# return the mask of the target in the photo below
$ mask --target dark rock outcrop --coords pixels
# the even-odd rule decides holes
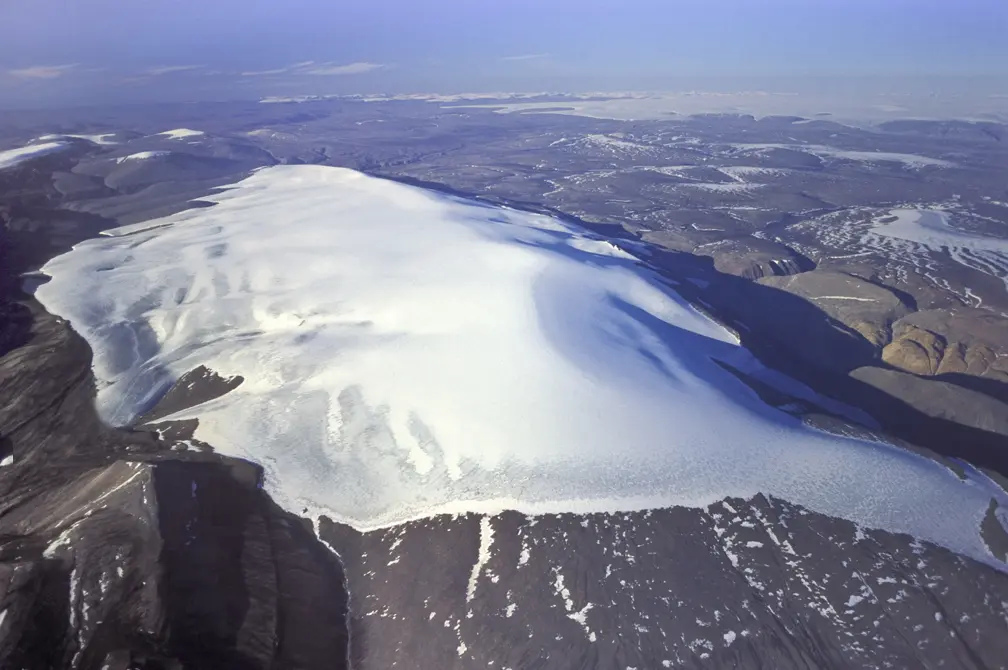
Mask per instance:
[[[691,253],[712,258],[717,271],[753,280],[768,277],[792,275],[814,269],[815,265],[812,261],[784,245],[770,240],[747,236],[725,238],[725,232],[718,230],[697,230],[686,228],[644,232],[641,237],[646,241],[666,249]]]
[[[893,397],[901,399],[929,417],[948,421],[953,419],[960,424],[1001,436],[1008,441],[1008,404],[988,395],[959,386],[940,379],[928,379],[902,371],[874,366],[866,366],[851,372],[852,377],[882,391]]]
[[[956,380],[961,376],[983,378],[989,382],[988,387],[1003,383],[1008,393],[1008,354],[1002,351],[1004,334],[1008,329],[1008,318],[983,310],[962,307],[952,310],[924,310],[905,316],[895,323],[893,330],[893,340],[883,353],[884,360],[897,368],[920,375],[951,377]]]
[[[694,253],[711,256],[718,271],[754,280],[765,278],[795,275],[812,270],[815,266],[812,261],[784,245],[772,241],[751,237],[726,240],[722,243],[710,247],[709,251],[697,248]]]
[[[131,667],[145,659],[179,667],[254,668],[287,667],[339,667],[346,654],[345,613],[346,597],[340,564],[314,537],[312,529],[275,506],[256,485],[257,469],[247,463],[221,461],[116,461],[106,467],[87,470],[62,486],[49,485],[41,493],[4,510],[0,526],[4,539],[0,552],[0,573],[6,574],[4,604],[9,627],[0,628],[0,655],[9,667]]]
[[[699,509],[679,507],[640,513],[527,516],[512,512],[495,515],[439,516],[365,534],[323,518],[319,535],[342,554],[351,586],[352,652],[356,668],[554,668],[880,668],[999,668],[1008,656],[1008,642],[1000,632],[1007,622],[1008,578],[1000,571],[906,536],[864,529],[851,523],[815,514],[780,500],[758,496],[749,500],[730,499]]]
[[[889,341],[892,324],[912,311],[913,307],[889,289],[843,273],[817,270],[788,277],[767,277],[760,280],[764,285],[775,287],[801,297],[811,302],[832,318],[857,332],[879,350]]]
[[[336,557],[317,539],[309,523],[279,508],[261,488],[261,470],[253,464],[212,454],[174,450],[151,433],[115,430],[103,425],[94,414],[89,349],[65,324],[30,302],[21,303],[33,316],[28,342],[0,357],[0,432],[14,459],[0,471],[0,667],[35,668],[275,668],[346,668],[347,646],[346,606],[348,597],[342,569]]]

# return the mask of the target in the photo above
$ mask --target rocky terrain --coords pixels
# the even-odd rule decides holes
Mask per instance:
[[[771,499],[760,497],[750,500],[726,500],[702,510],[676,508],[636,514],[528,517],[510,512],[492,517],[440,517],[365,535],[323,519],[319,536],[341,551],[353,595],[351,650],[360,667],[676,667],[705,668],[1002,667],[1007,650],[996,631],[1005,624],[1004,575],[907,537],[868,531]],[[410,580],[415,565],[429,566],[421,581]]]
[[[110,428],[95,417],[91,352],[69,326],[22,293],[20,276],[71,245],[107,228],[185,209],[191,200],[262,165],[301,161],[345,165],[494,201],[574,217],[659,267],[681,294],[732,328],[761,360],[853,409],[817,406],[748,381],[764,399],[828,430],[865,432],[928,454],[951,468],[997,479],[1008,472],[1007,297],[995,254],[964,266],[949,249],[883,245],[870,235],[879,218],[898,206],[945,207],[965,232],[1005,237],[1004,128],[993,124],[898,124],[866,131],[824,121],[699,117],[685,121],[633,123],[556,116],[508,115],[415,102],[368,103],[335,100],[301,105],[232,105],[207,109],[107,110],[84,128],[42,115],[4,119],[11,146],[47,132],[116,132],[114,145],[70,137],[65,148],[0,172],[0,485],[0,668],[249,668],[886,667],[1005,668],[1008,607],[1006,509],[993,500],[982,530],[991,556],[983,563],[911,537],[864,528],[764,496],[629,514],[442,516],[364,533],[307,510],[284,511],[270,499],[257,465],[221,456],[191,440],[191,428],[162,418],[230,390],[236,382],[199,369],[184,377],[133,427]],[[208,135],[176,139],[150,134],[175,127],[198,127]],[[886,153],[878,162],[859,152]]]
[[[148,431],[116,430],[101,423],[95,414],[91,351],[64,321],[48,314],[17,287],[16,272],[66,241],[49,234],[11,236],[10,229],[80,228],[67,233],[71,240],[92,219],[45,210],[46,189],[8,198],[0,244],[4,267],[0,335],[0,442],[6,460],[0,478],[0,668],[189,668],[346,667],[348,597],[341,563],[316,538],[310,523],[279,508],[261,488],[261,470],[254,464],[180,448]],[[30,191],[33,174],[21,175]]]

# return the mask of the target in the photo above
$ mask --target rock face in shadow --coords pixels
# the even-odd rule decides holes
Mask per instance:
[[[151,423],[171,414],[193,407],[220,397],[239,387],[244,380],[241,376],[225,378],[206,367],[201,365],[181,376],[151,410],[139,418],[136,423],[141,424]]]
[[[932,418],[946,420],[954,418],[960,422],[1008,439],[1008,405],[995,398],[939,379],[928,380],[902,371],[869,366],[851,372],[852,377],[892,396],[909,399],[915,408]]]
[[[774,277],[794,275],[813,269],[815,265],[808,259],[782,244],[753,237],[746,237],[727,240],[715,246],[708,252],[702,249],[695,249],[694,253],[711,256],[718,271],[755,280],[766,277]]]
[[[711,258],[717,271],[753,280],[768,277],[793,275],[814,269],[815,265],[811,260],[782,244],[769,240],[746,236],[723,239],[724,231],[716,230],[676,230],[642,231],[641,239],[668,249],[690,253]]]
[[[346,585],[340,562],[316,537],[309,523],[279,508],[261,488],[261,470],[253,464],[212,454],[173,450],[151,433],[115,430],[103,425],[94,414],[89,348],[67,325],[29,300],[6,307],[29,321],[27,331],[13,340],[23,342],[0,357],[0,438],[13,463],[0,468],[0,667],[33,669],[54,668],[342,668],[347,667]],[[15,320],[8,327],[24,328]]]
[[[160,531],[164,541],[161,560],[169,646],[186,667],[341,667],[347,656],[346,610],[347,600],[342,569],[334,555],[317,540],[310,525],[277,507],[258,487],[261,473],[257,467],[241,461],[222,459],[218,462],[197,465],[173,460],[155,465],[155,487],[160,503]]]
[[[162,544],[158,531],[157,508],[152,496],[153,470],[144,463],[118,461],[108,466],[88,469],[75,476],[65,471],[62,477],[33,482],[30,497],[10,485],[21,468],[7,467],[0,484],[5,485],[4,512],[0,525],[5,540],[0,550],[7,579],[4,600],[6,624],[0,654],[11,667],[95,667],[109,661],[124,644],[123,635],[136,636],[139,655],[153,654],[157,635],[164,628],[163,611],[159,605],[157,570]]]
[[[834,319],[857,332],[876,348],[881,349],[889,341],[892,324],[912,311],[912,307],[892,291],[886,288],[843,273],[816,270],[786,277],[767,277],[760,280],[764,285],[775,287],[806,299]]]
[[[926,324],[937,330],[940,324],[977,351],[995,335],[987,324],[998,317],[977,313],[976,332],[956,315],[932,315],[930,311],[908,313],[912,306],[906,297],[856,277],[818,270],[793,276],[749,280],[719,272],[707,261],[682,252],[657,250],[647,259],[676,283],[676,291],[737,332],[743,344],[764,363],[831,397],[869,413],[886,433],[906,442],[1001,473],[1008,474],[1008,436],[995,427],[1002,424],[1008,393],[996,374],[1003,356],[982,377],[950,372],[933,376],[909,375],[884,360],[891,345],[882,348],[889,326],[898,340],[911,325],[919,330]],[[931,354],[929,369],[940,369],[944,355]],[[837,300],[823,300],[828,295],[863,298],[872,302]]]

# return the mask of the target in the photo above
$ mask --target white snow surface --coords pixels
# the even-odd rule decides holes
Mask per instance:
[[[236,390],[173,418],[199,417],[198,437],[224,452],[262,462],[272,494],[289,509],[309,508],[366,529],[447,511],[595,512],[709,504],[726,496],[775,495],[827,514],[928,539],[992,561],[977,531],[992,494],[988,482],[959,480],[951,471],[925,458],[888,446],[827,435],[767,406],[714,360],[751,370],[759,365],[729,332],[696,311],[634,257],[581,229],[549,217],[459,199],[343,169],[319,166],[268,167],[210,198],[217,205],[110,231],[49,262],[43,270],[53,278],[35,293],[48,309],[67,318],[93,347],[99,410],[111,423],[128,423],[177,377],[201,364],[246,379]]]
[[[113,145],[118,143],[113,139],[107,139],[116,137],[116,133],[105,133],[101,134],[52,134],[43,136],[37,139],[44,141],[67,138],[83,139],[99,145]]]
[[[63,142],[44,142],[46,143],[34,144],[14,149],[4,150],[0,150],[0,169],[4,169],[12,167],[26,160],[61,149],[67,145]]]
[[[170,139],[182,139],[192,137],[203,136],[205,133],[201,131],[184,128],[180,128],[157,133],[157,135],[167,136]]]
[[[170,154],[170,152],[164,151],[144,151],[121,157],[116,160],[117,164],[121,164],[128,161],[145,160]]]
[[[783,176],[790,174],[791,170],[784,168],[773,168],[750,166],[718,166],[717,170],[725,174],[731,178],[739,182],[746,182],[751,179],[756,179],[760,178],[771,179]]]

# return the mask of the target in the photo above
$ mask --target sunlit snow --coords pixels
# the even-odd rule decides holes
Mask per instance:
[[[978,556],[987,555],[976,530],[991,497],[983,482],[958,480],[947,468],[903,450],[822,434],[765,405],[714,359],[745,369],[759,367],[729,332],[696,311],[632,255],[555,218],[475,203],[337,168],[314,166],[268,167],[210,199],[218,204],[113,231],[49,262],[43,270],[54,278],[36,292],[47,308],[68,318],[93,347],[101,413],[115,423],[128,423],[180,375],[202,364],[246,381],[233,392],[176,417],[199,417],[197,437],[228,453],[262,462],[270,489],[286,507],[322,511],[360,527],[372,527],[445,510],[592,511],[706,504],[728,495],[774,494],[819,511],[932,539]]]
[[[100,134],[50,134],[37,138],[43,141],[48,141],[57,139],[68,138],[82,139],[100,145],[113,145],[117,143],[114,139],[108,139],[116,137],[116,133],[104,133]]]
[[[47,143],[35,144],[19,148],[0,151],[0,169],[4,169],[12,167],[26,160],[61,149],[66,145],[62,142],[45,142]]]
[[[180,128],[157,133],[157,135],[165,136],[169,139],[177,140],[192,137],[203,136],[205,133],[201,131],[184,128]]]
[[[117,163],[121,164],[127,161],[145,160],[167,155],[171,152],[163,151],[144,151],[121,157],[116,160]]]

